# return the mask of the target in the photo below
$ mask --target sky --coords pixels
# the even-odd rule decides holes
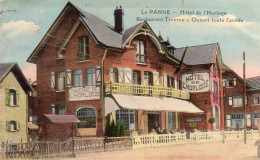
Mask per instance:
[[[172,45],[178,48],[182,47],[208,44],[215,43],[219,43],[223,61],[226,64],[242,77],[243,73],[243,52],[245,52],[246,58],[246,78],[260,76],[260,0],[243,1],[231,0],[226,0],[220,3],[220,0],[198,0],[194,1],[188,0],[166,0],[162,1],[154,0],[97,0],[93,1],[89,0],[71,0],[72,3],[84,10],[95,15],[114,26],[114,18],[113,13],[116,6],[121,6],[124,10],[124,29],[128,28],[141,22],[137,19],[146,19],[153,30],[158,36],[159,32],[164,39],[168,38]],[[0,63],[11,62],[17,62],[28,79],[36,80],[36,68],[35,64],[28,63],[26,60],[62,10],[68,1],[64,0],[0,0]],[[157,13],[162,10],[165,13]],[[152,20],[157,18],[157,21]]]

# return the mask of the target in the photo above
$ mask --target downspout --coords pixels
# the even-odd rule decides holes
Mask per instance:
[[[101,98],[102,113],[101,111],[102,116],[102,120],[103,124],[102,129],[103,127],[103,133],[106,133],[104,132],[105,130],[106,121],[105,112],[105,103],[104,99],[105,99],[104,93],[105,95],[104,82],[104,62],[108,49],[106,49],[102,58],[101,65],[101,94],[100,92],[101,96],[100,98]]]

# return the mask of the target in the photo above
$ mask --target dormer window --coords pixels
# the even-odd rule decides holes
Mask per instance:
[[[222,80],[223,87],[232,87],[236,86],[236,78],[227,78]]]
[[[88,37],[86,36],[82,36],[78,38],[78,61],[90,60],[89,59],[89,44]]]
[[[142,64],[146,63],[146,62],[145,58],[146,60],[145,53],[146,55],[145,50],[145,41],[139,40],[137,40],[136,43],[136,62],[139,63],[144,63]]]

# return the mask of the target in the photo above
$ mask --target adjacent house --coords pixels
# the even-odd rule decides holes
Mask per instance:
[[[16,143],[21,142],[27,142],[27,115],[28,109],[27,102],[28,104],[27,95],[32,89],[27,81],[17,63],[1,63],[0,66],[0,136],[0,142],[11,142]]]
[[[181,129],[192,130],[196,129],[201,130],[224,129],[224,123],[223,96],[222,83],[221,85],[222,75],[222,61],[220,49],[218,42],[217,43],[209,44],[179,48],[174,49],[173,55],[177,60],[182,60],[185,65],[179,73],[180,81],[180,90],[190,93],[190,101],[192,102],[202,110],[204,111],[204,114],[192,114],[182,113],[180,117]],[[210,119],[214,119],[215,120],[210,122]]]
[[[157,37],[147,22],[141,23],[124,30],[123,21],[124,10],[120,7],[115,9],[114,13],[115,23],[114,27],[97,17],[89,13],[82,10],[69,2],[64,8],[38,45],[31,54],[27,61],[36,64],[37,68],[37,116],[39,123],[45,114],[76,115],[80,122],[77,126],[77,134],[81,136],[100,136],[104,135],[105,125],[113,120],[123,122],[128,130],[136,130],[140,133],[148,133],[152,131],[161,131],[167,129],[177,129],[180,127],[178,113],[202,113],[202,111],[189,101],[190,95],[188,92],[180,90],[178,76],[179,70],[185,65],[173,55],[174,47]],[[54,138],[58,138],[63,134],[69,133],[69,128],[58,126],[40,130],[46,132],[41,134],[52,134]]]

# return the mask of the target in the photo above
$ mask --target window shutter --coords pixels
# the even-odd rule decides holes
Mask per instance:
[[[84,45],[85,51],[85,58],[88,59],[89,59],[89,41],[88,37],[85,37],[85,44],[84,42],[85,47]]]
[[[164,73],[163,76],[163,86],[166,87],[167,87],[167,74]]]
[[[222,84],[224,88],[226,85],[226,79],[222,79]]]
[[[10,90],[8,89],[6,89],[6,105],[9,106],[10,104]]]
[[[236,78],[234,78],[234,86],[236,86]]]
[[[159,72],[153,72],[153,78],[154,84],[155,86],[159,86]]]
[[[9,131],[11,130],[11,126],[10,121],[6,121],[6,130]]]
[[[178,83],[177,78],[174,78],[175,83],[173,84],[175,84],[174,88],[177,89],[178,89]]]
[[[20,126],[19,122],[16,122],[16,127],[18,132],[20,130]]]
[[[247,96],[245,96],[245,104],[246,106],[248,102],[247,101]]]
[[[125,78],[125,83],[132,83],[132,70],[129,68],[124,68]]]
[[[96,83],[97,87],[99,85],[101,85],[101,70],[100,66],[97,66],[96,69]]]
[[[50,85],[51,89],[55,89],[55,72],[51,72],[50,83],[52,84]]]
[[[247,114],[247,127],[251,127],[251,114]]]
[[[66,73],[67,78],[66,76],[67,82],[67,87],[71,87],[71,70],[69,69],[67,69],[67,75]]]
[[[226,115],[226,127],[231,127],[231,124],[230,115]]]
[[[18,107],[19,103],[19,90],[16,90],[16,104]]]
[[[118,81],[119,83],[123,83],[124,81],[124,75],[123,68],[118,68]]]
[[[115,75],[114,70],[114,68],[110,68],[110,80],[111,82],[115,82],[114,77],[114,73]]]
[[[229,97],[229,105],[232,106],[233,104],[233,98],[231,97]]]

